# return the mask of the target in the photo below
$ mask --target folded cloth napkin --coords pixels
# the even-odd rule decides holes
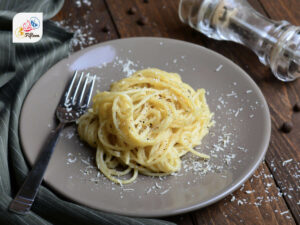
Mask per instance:
[[[0,3],[0,224],[40,224],[65,224],[109,224],[113,225],[122,224],[173,224],[167,221],[151,219],[132,218],[105,213],[72,203],[59,197],[46,187],[41,186],[38,194],[30,213],[24,216],[15,214],[8,211],[8,207],[12,199],[23,182],[29,170],[20,147],[18,131],[19,116],[23,101],[35,81],[54,64],[63,58],[68,54],[70,41],[73,35],[58,27],[48,19],[52,17],[59,11],[63,4],[63,0],[1,0]],[[43,37],[39,42],[27,44],[12,44],[12,18],[18,12],[43,12],[44,22]]]

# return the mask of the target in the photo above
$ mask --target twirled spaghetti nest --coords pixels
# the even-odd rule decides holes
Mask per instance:
[[[133,182],[139,173],[154,176],[165,175],[180,170],[181,164],[181,157],[189,151],[205,159],[210,157],[194,150],[193,147],[200,144],[202,139],[208,132],[211,122],[212,115],[206,102],[204,89],[195,90],[187,84],[182,82],[178,74],[170,73],[157,69],[146,69],[137,72],[130,76],[112,84],[110,92],[98,92],[93,98],[93,107],[78,120],[78,130],[80,137],[92,147],[97,148],[96,159],[97,166],[104,175],[114,182],[123,184]],[[119,179],[124,175],[133,172],[131,178]],[[120,170],[120,166],[125,169]]]

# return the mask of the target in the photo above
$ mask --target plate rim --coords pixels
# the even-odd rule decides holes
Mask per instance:
[[[33,163],[30,162],[29,157],[25,150],[23,142],[21,123],[23,115],[24,106],[33,89],[35,89],[38,83],[43,77],[43,76],[59,63],[77,55],[80,55],[82,51],[88,51],[94,48],[107,45],[115,42],[136,40],[143,41],[150,41],[154,40],[162,42],[164,41],[187,45],[200,49],[225,61],[237,70],[240,76],[243,76],[252,86],[262,101],[261,103],[265,109],[264,113],[266,118],[266,131],[264,140],[262,144],[262,151],[257,160],[252,167],[246,174],[245,176],[238,180],[225,191],[203,202],[182,208],[160,213],[143,213],[139,212],[135,213],[124,213],[123,210],[116,210],[112,211],[93,207],[79,200],[75,200],[68,196],[67,196],[46,180],[43,181],[53,190],[49,190],[56,192],[65,197],[68,201],[77,203],[81,205],[101,211],[126,216],[152,218],[167,217],[190,212],[196,210],[209,206],[224,198],[236,190],[246,181],[250,178],[257,169],[263,160],[265,156],[269,146],[271,135],[271,118],[269,108],[266,100],[261,90],[249,74],[238,65],[228,58],[217,52],[203,46],[182,40],[160,37],[129,37],[127,38],[120,38],[99,43],[70,54],[53,65],[37,79],[28,92],[23,102],[20,113],[18,130],[19,130],[20,143],[22,151],[28,164],[32,167]]]

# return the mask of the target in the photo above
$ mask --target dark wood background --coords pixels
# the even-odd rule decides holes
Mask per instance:
[[[181,224],[195,225],[208,224],[300,224],[300,125],[300,113],[294,113],[292,108],[295,103],[300,101],[300,80],[287,84],[276,80],[269,69],[261,64],[255,54],[248,49],[237,44],[212,40],[181,23],[177,14],[179,0],[66,0],[62,9],[54,19],[60,25],[75,33],[73,47],[75,51],[100,42],[113,39],[138,36],[153,36],[173,38],[187,41],[201,45],[213,50],[227,57],[244,69],[255,81],[261,89],[269,105],[272,121],[272,135],[270,145],[265,160],[253,176],[238,190],[221,201],[203,209],[186,214],[165,219]],[[267,17],[277,20],[287,20],[296,25],[300,26],[300,0],[248,0],[254,8]],[[287,134],[280,131],[281,124],[286,121],[292,121],[294,125],[293,130]],[[132,14],[128,14],[128,9],[132,7],[137,10]],[[283,162],[292,159],[288,164]]]

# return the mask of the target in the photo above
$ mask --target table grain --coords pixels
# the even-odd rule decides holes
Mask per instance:
[[[272,122],[272,134],[269,148],[264,161],[249,180],[239,189],[224,199],[206,208],[181,215],[170,217],[164,219],[180,224],[192,225],[211,224],[300,224],[300,130],[300,113],[293,113],[293,105],[300,100],[300,80],[286,84],[276,80],[269,69],[260,63],[255,54],[245,47],[231,42],[217,41],[210,39],[181,23],[177,14],[179,0],[66,0],[62,9],[53,19],[59,25],[75,33],[75,37],[72,46],[74,52],[91,45],[113,39],[140,36],[150,36],[174,38],[198,44],[213,50],[225,56],[241,67],[251,76],[261,89],[269,105]],[[263,15],[276,20],[287,20],[296,25],[300,26],[300,0],[249,0],[250,4]],[[294,125],[293,130],[287,134],[281,132],[280,127],[284,121],[292,121]],[[128,12],[129,8],[134,8],[132,12]]]

